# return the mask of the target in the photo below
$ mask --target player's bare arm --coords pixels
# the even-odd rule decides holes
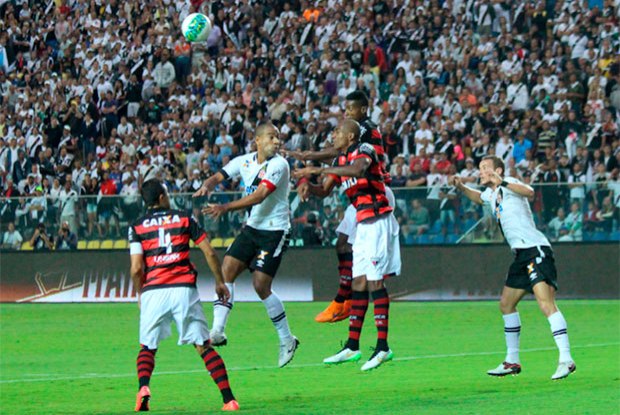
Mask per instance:
[[[469,199],[473,202],[482,205],[483,203],[481,196],[481,192],[477,190],[465,185],[462,180],[459,176],[450,176],[449,179],[449,184],[456,187],[460,191]]]
[[[331,176],[327,176],[320,185],[310,184],[312,183],[307,183],[309,193],[316,196],[320,198],[324,198],[330,195],[336,184],[335,180]]]
[[[333,159],[338,156],[339,152],[335,147],[329,147],[319,151],[289,151],[283,150],[282,152],[285,156],[294,158],[303,161],[329,161]]]
[[[230,211],[248,208],[264,201],[272,192],[265,184],[261,184],[253,193],[242,198],[226,204],[210,204],[206,207],[202,209],[203,213],[208,215],[215,219]]]
[[[224,282],[224,278],[221,269],[221,264],[219,258],[214,250],[207,240],[207,237],[196,246],[201,249],[209,267],[215,278],[215,290],[219,300],[224,301],[228,301],[230,297],[230,293]]]
[[[193,194],[193,197],[197,197],[206,196],[215,188],[215,186],[225,180],[224,176],[221,172],[217,172],[216,174],[208,178],[203,184],[200,189]]]
[[[521,183],[513,183],[505,182],[503,178],[496,172],[492,172],[490,179],[495,186],[501,185],[518,194],[523,197],[530,198],[534,197],[535,195],[534,189],[528,185]]]
[[[353,164],[345,166],[331,167],[308,167],[296,170],[293,173],[293,177],[298,178],[307,177],[319,174],[332,174],[337,176],[352,177],[363,177],[366,171],[371,164],[371,159],[367,157],[362,157],[355,160]]]
[[[130,254],[130,272],[134,287],[137,293],[138,297],[138,306],[140,306],[140,294],[144,280],[144,263],[143,254]]]

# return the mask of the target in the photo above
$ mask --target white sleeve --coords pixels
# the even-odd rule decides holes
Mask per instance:
[[[220,170],[224,175],[226,179],[231,178],[235,178],[239,177],[240,173],[240,169],[243,162],[246,156],[240,156],[233,159]]]
[[[277,157],[268,163],[266,171],[264,176],[260,182],[264,184],[272,191],[279,187],[283,185],[287,185],[289,178],[289,167],[288,163],[285,159],[281,157]]]

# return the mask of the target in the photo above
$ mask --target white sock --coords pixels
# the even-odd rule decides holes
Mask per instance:
[[[549,321],[554,338],[560,354],[559,359],[560,362],[564,362],[573,361],[572,357],[570,353],[570,347],[569,340],[567,332],[567,324],[565,318],[559,310],[548,317],[548,321]]]
[[[504,323],[504,328],[507,351],[505,361],[511,363],[520,363],[519,354],[519,346],[521,325],[519,312],[503,315]]]
[[[274,291],[270,296],[263,300],[262,300],[267,312],[277,331],[281,344],[292,337],[283,304]]]
[[[227,322],[229,314],[233,307],[234,301],[234,283],[225,283],[230,293],[230,298],[227,302],[223,302],[216,298],[214,302],[214,317],[212,331],[224,332]]]

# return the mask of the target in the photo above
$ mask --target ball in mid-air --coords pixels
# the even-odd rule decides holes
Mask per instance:
[[[183,35],[188,42],[199,42],[206,41],[210,33],[212,26],[208,17],[200,13],[192,13],[183,20],[181,29]]]

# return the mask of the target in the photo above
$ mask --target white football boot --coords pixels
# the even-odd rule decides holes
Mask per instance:
[[[561,362],[559,363],[555,373],[552,375],[551,379],[554,380],[558,380],[563,379],[567,377],[576,370],[576,366],[574,362],[572,361],[569,361],[565,362]]]

